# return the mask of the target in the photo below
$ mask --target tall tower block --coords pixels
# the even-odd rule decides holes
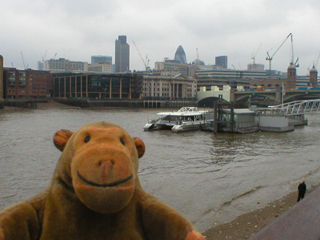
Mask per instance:
[[[127,36],[121,34],[115,42],[115,72],[126,72],[130,70],[129,65],[129,61],[130,53],[129,55],[130,48],[129,44],[127,42]]]

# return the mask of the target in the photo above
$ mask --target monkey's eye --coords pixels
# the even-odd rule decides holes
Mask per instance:
[[[120,138],[120,142],[124,145],[125,145],[125,142],[123,138]]]
[[[89,135],[84,138],[84,142],[86,143],[90,141],[90,136]]]

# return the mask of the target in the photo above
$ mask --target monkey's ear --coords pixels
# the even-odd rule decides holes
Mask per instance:
[[[134,137],[133,139],[136,146],[136,147],[138,154],[139,158],[140,158],[144,155],[145,151],[145,145],[143,141],[144,140],[139,139],[141,138]]]
[[[62,130],[58,130],[53,137],[53,140],[54,144],[58,150],[59,149],[62,152],[64,149],[66,144],[70,138],[73,133],[73,131],[65,129],[60,129]]]

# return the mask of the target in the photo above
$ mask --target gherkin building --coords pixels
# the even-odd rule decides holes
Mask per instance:
[[[183,63],[187,63],[186,55],[184,50],[182,46],[180,45],[176,51],[174,59],[176,62]]]

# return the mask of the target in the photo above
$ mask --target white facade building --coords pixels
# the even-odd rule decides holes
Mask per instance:
[[[197,84],[196,79],[184,77],[184,76],[180,74],[176,76],[167,76],[155,75],[149,74],[151,75],[143,75],[144,80],[143,89],[143,97],[147,99],[180,100],[190,100],[196,98],[197,90]]]
[[[111,73],[112,71],[112,64],[108,63],[92,63],[94,64],[89,64],[88,67],[88,71],[93,72],[98,72]]]
[[[49,71],[63,71],[61,72],[68,71],[84,71],[84,72],[88,71],[88,63],[86,62],[72,61],[62,58],[58,58],[60,59],[54,59],[46,60],[44,63],[44,70]]]

